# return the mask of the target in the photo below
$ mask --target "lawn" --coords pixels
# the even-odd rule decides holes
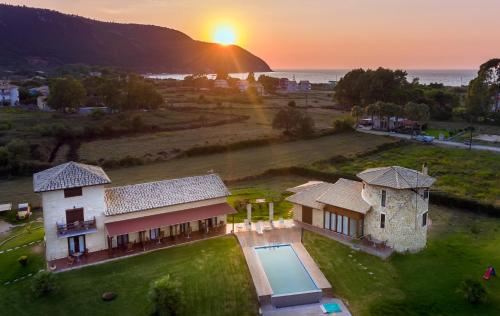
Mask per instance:
[[[313,162],[341,154],[347,156],[351,156],[374,149],[379,145],[397,141],[392,137],[383,137],[361,133],[347,133],[343,134],[332,135],[314,139],[272,144],[268,146],[263,146],[209,155],[190,157],[133,167],[110,170],[106,170],[112,181],[114,186],[174,178],[206,173],[212,171],[219,173],[224,180],[231,180],[260,174],[270,169],[312,164]],[[31,176],[7,181],[0,181],[0,199],[1,203],[12,202],[21,202],[27,201],[39,206],[39,198],[33,193]]]
[[[332,172],[339,171],[354,174],[368,168],[395,165],[421,170],[422,164],[427,161],[429,168],[429,174],[438,178],[432,190],[444,192],[463,198],[478,200],[500,206],[500,154],[483,151],[472,151],[427,145],[412,144],[407,146],[395,148],[385,151],[339,164],[334,164],[327,162],[316,163],[313,167],[324,172]]]
[[[334,294],[348,301],[351,309],[355,315],[497,315],[500,308],[500,281],[498,277],[488,281],[482,281],[482,276],[488,265],[500,267],[500,220],[486,217],[481,217],[457,210],[452,210],[431,205],[432,226],[426,249],[416,254],[395,255],[386,262],[367,254],[356,252],[349,248],[336,242],[312,233],[305,233],[304,244],[332,285]],[[461,282],[468,278],[480,281],[486,286],[489,301],[483,305],[475,306],[466,302],[456,290]]]
[[[235,238],[227,236],[163,250],[114,262],[62,273],[57,275],[60,288],[56,294],[42,298],[34,298],[29,291],[30,281],[24,281],[14,285],[0,286],[0,304],[2,308],[2,315],[148,315],[147,293],[151,282],[168,274],[180,282],[185,309],[183,315],[257,315],[257,300],[253,284],[240,248]],[[119,295],[113,302],[103,302],[100,297],[105,291],[114,291]]]

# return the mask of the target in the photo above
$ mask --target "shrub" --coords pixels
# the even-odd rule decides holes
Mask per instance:
[[[21,255],[18,259],[18,263],[19,262],[22,267],[23,265],[23,267],[27,265],[28,261],[28,256],[24,255],[22,257]]]
[[[483,285],[479,281],[468,279],[462,282],[458,290],[459,293],[463,295],[463,296],[469,303],[474,304],[480,304],[486,300],[486,291]]]
[[[163,315],[167,316],[174,315],[180,315],[182,307],[181,294],[179,287],[179,283],[171,279],[170,274],[164,277],[157,280],[152,283],[149,292],[149,299],[151,306],[151,310],[152,314],[157,315]]]
[[[10,130],[12,128],[12,124],[9,122],[0,122],[0,131],[5,130]]]
[[[291,107],[296,107],[296,102],[293,100],[292,100],[288,102],[288,106]]]
[[[354,130],[353,126],[354,124],[352,118],[344,118],[342,119],[338,119],[333,122],[333,132],[335,133],[339,133],[346,132]]]
[[[54,292],[57,288],[57,284],[55,275],[52,272],[43,270],[39,272],[34,276],[31,289],[35,295],[39,297],[47,295],[52,292]]]

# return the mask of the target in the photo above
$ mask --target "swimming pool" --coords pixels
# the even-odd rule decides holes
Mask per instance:
[[[303,304],[317,302],[321,299],[322,293],[301,262],[290,244],[272,246],[254,247],[269,282],[273,292],[271,296],[271,302],[278,307]]]

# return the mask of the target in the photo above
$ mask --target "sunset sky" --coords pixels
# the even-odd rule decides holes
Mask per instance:
[[[255,0],[249,1],[140,0],[30,0],[26,1],[6,1],[7,3],[54,9],[59,11],[107,21],[128,22],[159,25],[179,30],[198,40],[214,41],[214,29],[218,26],[231,27],[235,30],[236,43],[262,58],[274,69],[292,68],[315,69],[330,69],[381,66],[395,68],[415,69],[446,68],[470,69],[493,57],[500,57],[500,0],[421,0],[417,1],[393,0]]]

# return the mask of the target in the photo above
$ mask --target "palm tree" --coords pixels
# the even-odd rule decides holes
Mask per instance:
[[[371,117],[372,127],[373,129],[374,117],[374,116],[378,116],[380,112],[379,102],[375,102],[377,103],[368,104],[370,105],[366,106],[365,111],[366,115],[372,116]]]
[[[358,106],[353,106],[351,110],[351,114],[356,120],[356,126],[358,125],[359,121],[359,117],[363,115],[364,111],[362,107]]]

